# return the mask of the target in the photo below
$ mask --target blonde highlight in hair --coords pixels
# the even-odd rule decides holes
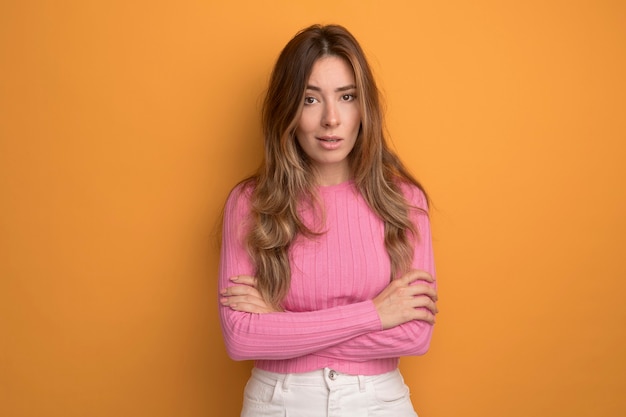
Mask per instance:
[[[313,236],[319,233],[306,227],[299,214],[303,205],[318,207],[314,172],[310,161],[295,139],[295,132],[301,114],[306,86],[314,63],[323,56],[339,56],[350,64],[354,72],[361,113],[361,130],[349,158],[353,178],[356,186],[371,208],[385,224],[385,246],[391,260],[392,278],[409,270],[413,255],[410,237],[418,234],[409,217],[410,207],[399,188],[402,182],[414,184],[423,191],[423,187],[414,179],[387,144],[384,133],[384,124],[379,91],[362,49],[354,37],[343,27],[336,25],[313,25],[299,32],[285,47],[279,56],[272,73],[262,111],[262,119],[265,148],[263,163],[255,175],[247,181],[254,187],[251,196],[251,226],[247,238],[248,251],[255,264],[259,290],[268,303],[279,308],[289,289],[291,271],[289,261],[289,247],[297,235]]]

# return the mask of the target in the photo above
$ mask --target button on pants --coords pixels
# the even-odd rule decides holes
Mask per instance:
[[[358,376],[343,374],[327,368],[312,372],[292,374],[283,374],[264,371],[254,368],[244,391],[244,401],[241,417],[417,417],[410,400],[409,391],[400,373],[397,369],[388,373],[372,376]]]

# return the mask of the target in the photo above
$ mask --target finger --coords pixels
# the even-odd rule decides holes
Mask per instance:
[[[238,285],[234,286],[228,287],[222,290],[221,295],[228,296],[246,295],[250,295],[258,297],[261,297],[260,292],[256,288],[245,285]]]
[[[220,298],[220,301],[224,300],[228,303],[247,302],[253,302],[258,304],[262,304],[263,302],[262,298],[251,294],[245,294],[235,295],[231,294]]]
[[[255,313],[262,313],[277,312],[278,310],[266,303],[265,300],[260,297],[248,295],[241,295],[239,296],[229,296],[220,298],[220,303],[224,306],[229,307],[234,310]]]
[[[255,297],[247,295],[240,295],[238,296],[232,296],[224,297],[220,298],[220,302],[222,305],[232,307],[236,305],[242,304],[246,304],[255,305],[259,307],[267,307],[266,303],[262,299]]]
[[[423,321],[431,325],[435,324],[435,316],[427,310],[421,309],[417,309],[416,311],[415,309],[414,319],[412,320]]]
[[[435,302],[433,302],[429,297],[423,296],[419,296],[421,297],[416,297],[412,300],[411,305],[414,308],[419,308],[426,309],[435,316],[439,312],[438,308]]]
[[[247,285],[256,288],[257,286],[257,278],[252,276],[244,275],[238,275],[240,276],[235,276],[230,278],[231,281],[236,283],[238,284]]]
[[[410,315],[414,321],[415,320],[424,321],[430,323],[434,323],[437,312],[436,306],[432,306],[436,311],[434,312],[424,305],[420,305],[413,308]]]
[[[438,295],[437,290],[428,285],[424,284],[415,284],[417,285],[412,285],[408,287],[404,290],[407,295],[413,296],[417,296],[424,295],[430,297],[434,301],[438,301]]]
[[[267,307],[258,305],[253,303],[241,302],[232,304],[228,306],[235,311],[250,313],[267,313],[271,311]]]
[[[408,285],[416,281],[421,280],[432,283],[436,281],[433,276],[427,272],[422,270],[411,270],[403,276],[400,279],[403,284]]]

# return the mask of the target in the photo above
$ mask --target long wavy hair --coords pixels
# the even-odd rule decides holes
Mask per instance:
[[[369,65],[358,42],[344,27],[336,25],[313,25],[299,32],[284,48],[278,58],[271,76],[262,111],[262,121],[265,144],[264,160],[255,175],[246,181],[251,187],[251,225],[246,242],[249,253],[255,264],[259,290],[267,302],[278,308],[289,290],[291,272],[288,251],[295,237],[300,234],[312,237],[321,232],[307,228],[299,214],[303,204],[319,208],[314,172],[311,162],[294,137],[303,107],[306,86],[314,64],[320,57],[335,56],[345,59],[353,68],[361,114],[361,130],[349,158],[353,182],[371,208],[383,220],[385,232],[384,242],[391,261],[392,279],[409,270],[413,255],[413,248],[409,236],[418,234],[409,217],[410,207],[399,188],[402,182],[414,184],[423,191],[425,190],[408,171],[386,142],[380,95]]]

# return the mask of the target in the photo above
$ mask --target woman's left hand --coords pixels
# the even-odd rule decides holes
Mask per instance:
[[[252,313],[269,313],[278,311],[267,303],[265,301],[256,287],[257,285],[257,279],[251,276],[242,275],[229,278],[235,285],[222,289],[220,293],[220,302],[223,306],[227,306],[236,311]]]

